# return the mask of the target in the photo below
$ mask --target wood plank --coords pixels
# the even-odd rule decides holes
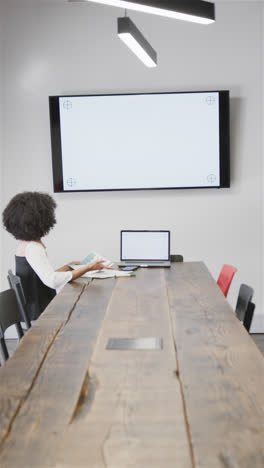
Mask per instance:
[[[263,445],[264,435],[264,359],[242,325],[235,316],[227,301],[204,265],[200,263],[179,264],[166,274],[171,314],[179,368],[179,375],[182,387],[194,453],[195,465],[200,468],[264,468],[264,449]]]
[[[115,280],[110,279],[103,285],[100,281],[91,283],[84,291],[70,317],[58,334],[40,370],[36,380],[27,398],[23,403],[13,423],[12,428],[0,452],[0,462],[1,468],[12,468],[17,467],[25,468],[52,467],[55,462],[58,442],[77,410],[78,402],[82,396],[81,392],[85,390],[84,386],[91,353],[114,286]]]
[[[5,365],[0,368],[0,446],[7,436],[14,418],[19,410],[23,402],[27,397],[33,383],[42,365],[57,334],[70,315],[83,290],[85,283],[79,281],[66,285],[62,292],[54,298],[45,311],[26,334],[19,344],[15,352],[10,358]]]
[[[192,467],[190,447],[185,425],[183,406],[176,370],[176,360],[169,314],[164,273],[162,269],[138,270],[135,278],[119,278],[91,360],[89,388],[82,406],[66,431],[58,453],[56,468],[124,468],[128,467],[143,468],[188,468]],[[105,350],[109,338],[118,337],[136,338],[148,336],[163,337],[164,347],[163,351]]]

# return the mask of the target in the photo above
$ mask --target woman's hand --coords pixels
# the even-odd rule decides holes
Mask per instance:
[[[89,269],[89,271],[96,270],[103,270],[104,268],[108,270],[113,270],[112,263],[106,262],[106,260],[104,258],[100,260],[96,260],[92,262],[88,263]]]
[[[98,260],[91,262],[86,266],[89,268],[88,271],[97,270],[102,270],[104,268],[103,261],[103,260]]]
[[[91,262],[87,265],[90,267],[89,270],[93,270],[110,269],[114,269],[110,266],[107,266],[104,259],[100,260],[97,260],[93,262]]]

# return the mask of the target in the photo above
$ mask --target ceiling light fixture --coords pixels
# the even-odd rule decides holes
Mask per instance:
[[[156,52],[131,20],[130,18],[125,16],[125,17],[118,18],[118,35],[120,38],[131,50],[147,67],[157,67],[157,54]]]
[[[214,3],[200,0],[126,0],[83,0],[102,4],[112,6],[144,12],[172,18],[205,24],[209,24],[215,21],[215,12]],[[78,0],[68,0],[73,2]]]

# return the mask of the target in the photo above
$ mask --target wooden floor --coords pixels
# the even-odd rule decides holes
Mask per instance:
[[[262,334],[251,334],[251,336],[254,341],[262,353],[263,355],[264,353],[264,334],[260,333]]]
[[[11,357],[11,355],[14,351],[16,348],[18,344],[18,340],[14,339],[6,339],[6,342],[9,354]]]
[[[261,334],[250,334],[250,335],[256,344],[259,349],[262,353],[264,356],[264,333],[259,333]],[[13,353],[17,346],[18,342],[16,339],[7,339],[6,341],[10,357],[12,353]]]

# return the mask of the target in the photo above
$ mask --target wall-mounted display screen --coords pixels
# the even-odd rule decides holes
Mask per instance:
[[[100,95],[70,96],[53,96],[49,97],[54,188],[54,192],[157,189],[230,187],[229,154],[229,91],[200,92]]]

